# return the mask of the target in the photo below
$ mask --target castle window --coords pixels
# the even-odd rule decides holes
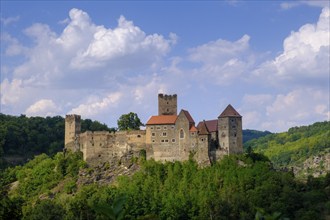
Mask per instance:
[[[167,109],[167,112],[169,112],[169,109]]]
[[[184,130],[182,128],[180,131],[180,139],[183,139],[184,137]]]
[[[161,140],[161,142],[164,142],[164,140]]]
[[[176,127],[173,125],[170,127],[173,129]]]
[[[204,138],[201,138],[201,141],[204,142]]]
[[[152,126],[149,128],[152,130],[155,128]]]
[[[167,126],[164,126],[163,129],[166,130],[167,130]]]
[[[175,139],[172,139],[173,144],[175,141]]]
[[[152,133],[152,136],[155,136],[155,133]]]
[[[167,133],[165,132],[163,132],[163,137],[166,137],[167,135]]]
[[[156,129],[159,130],[162,128],[159,126],[157,126]]]
[[[234,133],[234,137],[238,136],[236,135],[238,134]]]
[[[153,138],[152,142],[154,143],[155,141]]]
[[[168,139],[165,139],[165,142],[168,142]]]
[[[167,106],[169,103],[170,102],[167,102]]]
[[[142,135],[137,135],[138,138],[142,137],[140,136]]]

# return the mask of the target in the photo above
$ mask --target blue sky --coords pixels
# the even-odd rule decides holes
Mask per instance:
[[[83,118],[89,118],[100,121],[114,127],[120,115],[131,111],[136,112],[145,123],[151,115],[157,114],[157,93],[178,94],[178,108],[189,110],[195,121],[215,119],[228,104],[232,104],[242,115],[244,128],[282,132],[293,126],[306,125],[318,121],[329,120],[329,44],[329,1],[172,1],[118,1],[114,2],[98,1],[1,1],[1,113],[16,115],[25,114],[29,116],[47,116],[71,114],[81,114]]]

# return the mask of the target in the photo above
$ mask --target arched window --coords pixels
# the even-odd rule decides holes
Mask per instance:
[[[182,128],[180,131],[180,139],[183,139],[184,137],[184,130]]]

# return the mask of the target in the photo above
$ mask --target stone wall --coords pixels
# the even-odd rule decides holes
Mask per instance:
[[[79,135],[81,130],[81,126],[80,121],[81,119],[79,115],[67,115],[65,119],[65,139],[64,143],[67,149],[69,149],[72,151],[76,151],[77,149],[77,145],[79,144],[78,135]]]
[[[177,115],[177,96],[176,94],[172,95],[168,95],[160,94],[158,96],[158,115]]]
[[[243,152],[243,145],[242,140],[243,142],[242,135],[243,137],[242,130],[242,121],[241,117],[220,117],[218,122],[219,140],[220,148],[226,151],[230,154],[241,153]]]
[[[88,131],[79,135],[80,139],[80,149],[83,153],[84,160],[90,164],[96,164],[108,161],[115,157],[120,157],[130,151],[140,151],[141,149],[145,149],[146,142],[145,135],[145,131],[123,131],[112,133],[105,131],[98,131],[94,132]]]
[[[212,160],[212,156],[210,154],[210,150],[209,148],[211,139],[211,135],[206,135],[199,135],[198,138],[198,144],[196,152],[194,159],[198,162],[198,164],[202,166],[209,165]]]

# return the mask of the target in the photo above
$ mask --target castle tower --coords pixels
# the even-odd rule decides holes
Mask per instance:
[[[218,118],[218,136],[220,148],[221,148],[228,152],[228,154],[242,153],[243,151],[243,141],[242,136],[243,138],[242,129],[242,116],[230,105],[229,104],[223,112],[222,112]]]
[[[158,115],[177,115],[177,96],[176,94],[172,95],[170,95],[158,94]]]
[[[66,115],[65,122],[65,148],[70,150],[73,151],[79,150],[79,142],[78,135],[80,134],[81,128],[81,121],[80,123],[81,118],[80,115]]]

